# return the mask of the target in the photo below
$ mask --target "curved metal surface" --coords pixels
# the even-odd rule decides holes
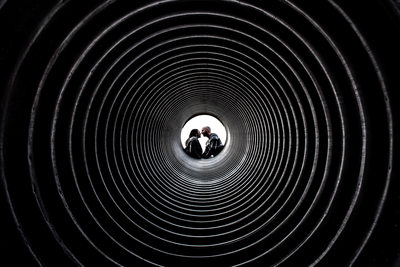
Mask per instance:
[[[69,0],[53,4],[0,2],[1,34],[10,38],[1,45],[2,74],[1,165],[4,204],[7,208],[6,240],[13,240],[3,251],[19,251],[21,257],[13,257],[11,253],[3,259],[21,263],[26,260],[41,265],[115,265],[119,266],[156,265],[191,265],[334,266],[395,264],[399,250],[399,245],[387,246],[386,240],[396,240],[399,209],[396,203],[399,193],[394,162],[398,159],[395,101],[392,93],[400,85],[392,64],[399,60],[399,17],[393,3],[378,1],[364,5],[361,13],[358,4],[344,1],[317,1],[311,4],[298,1],[183,1],[169,0],[126,3],[122,1],[93,1],[86,3]],[[208,160],[195,160],[185,154],[180,143],[180,131],[185,122],[196,114],[209,114],[222,121],[227,131],[227,144],[219,156]]]

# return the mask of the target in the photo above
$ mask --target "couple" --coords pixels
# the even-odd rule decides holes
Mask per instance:
[[[203,158],[208,158],[216,156],[222,150],[224,146],[219,138],[215,133],[211,133],[211,127],[206,126],[201,129],[201,134],[209,139],[206,143],[206,147],[204,153],[202,153],[202,149],[200,143],[198,139],[201,137],[200,132],[198,129],[191,130],[189,137],[186,141],[186,148],[184,149],[187,154],[194,158],[200,159]]]

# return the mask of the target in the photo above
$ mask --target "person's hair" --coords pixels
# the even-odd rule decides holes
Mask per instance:
[[[205,129],[209,132],[211,133],[211,128],[208,126],[204,126],[203,129]]]
[[[197,136],[198,130],[199,129],[192,129],[189,135],[189,139],[190,138],[194,136]]]

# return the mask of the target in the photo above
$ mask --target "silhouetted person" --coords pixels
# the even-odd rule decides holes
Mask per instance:
[[[198,139],[201,135],[199,130],[198,129],[194,129],[190,131],[189,137],[186,141],[185,145],[186,145],[185,149],[184,149],[187,154],[194,158],[201,159],[202,157],[202,149],[200,143]]]
[[[209,138],[207,142],[206,143],[206,147],[204,152],[202,155],[203,158],[208,158],[213,157],[220,153],[224,146],[221,141],[217,134],[213,133],[211,133],[211,128],[208,126],[204,126],[206,127],[203,127],[201,132],[205,137]]]

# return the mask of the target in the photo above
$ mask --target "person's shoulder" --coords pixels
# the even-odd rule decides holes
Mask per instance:
[[[210,135],[210,139],[218,139],[219,138],[217,134],[213,133],[211,134]]]
[[[198,138],[194,136],[190,138],[189,141],[190,142],[197,141],[198,143]]]

